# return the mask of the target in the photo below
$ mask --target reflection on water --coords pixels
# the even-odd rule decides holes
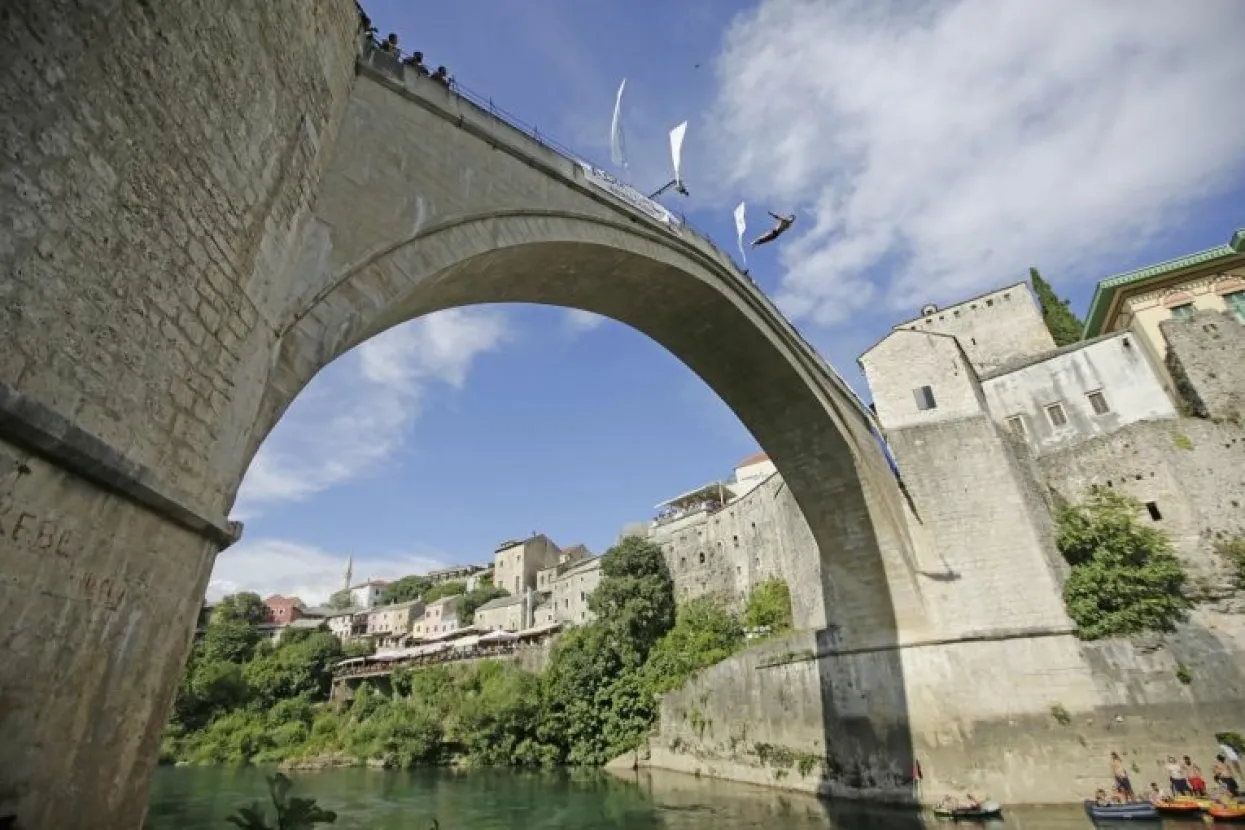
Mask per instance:
[[[443,830],[677,830],[789,830],[978,830],[1088,830],[1091,826],[1080,807],[1005,810],[1005,820],[987,823],[949,823],[908,811],[824,803],[805,795],[662,772],[623,778],[589,771],[520,773],[504,770],[465,772],[437,769],[408,772],[345,770],[295,775],[295,795],[313,798],[340,816],[333,828],[349,830],[426,830],[435,817]],[[161,768],[155,778],[146,830],[225,830],[225,817],[251,801],[268,799],[263,769]],[[1137,830],[1158,825],[1142,823]]]

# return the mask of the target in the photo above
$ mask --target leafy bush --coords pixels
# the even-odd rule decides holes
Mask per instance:
[[[1098,489],[1085,503],[1061,508],[1056,515],[1058,549],[1072,567],[1063,592],[1068,613],[1076,623],[1078,636],[1088,640],[1153,631],[1169,631],[1187,615],[1189,603],[1182,593],[1186,573],[1172,551],[1171,543],[1163,533],[1138,521],[1139,503],[1112,491]]]
[[[430,603],[442,598],[449,596],[461,595],[466,593],[466,584],[462,581],[447,581],[429,588],[423,595],[425,603]]]
[[[789,630],[793,627],[790,591],[788,585],[782,579],[771,579],[756,586],[750,594],[744,614],[744,625],[748,628],[769,628],[772,634],[778,634]]]

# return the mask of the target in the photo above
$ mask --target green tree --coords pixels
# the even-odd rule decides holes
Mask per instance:
[[[1056,514],[1057,546],[1072,568],[1064,588],[1065,603],[1082,639],[1095,639],[1153,631],[1169,631],[1186,617],[1189,602],[1182,592],[1186,576],[1165,534],[1138,521],[1141,504],[1112,490],[1099,488],[1082,504],[1062,507]]]
[[[328,607],[334,610],[342,611],[350,609],[354,604],[354,600],[352,591],[348,589],[341,589],[330,596],[328,602]]]
[[[589,598],[589,607],[605,625],[615,630],[622,646],[636,649],[639,663],[643,661],[649,650],[674,624],[675,610],[673,583],[660,548],[647,540],[627,536],[604,555],[601,565],[602,582]]]
[[[408,575],[390,583],[383,589],[380,599],[381,604],[392,604],[414,600],[424,596],[433,585],[427,577],[416,575]]]
[[[1044,280],[1036,268],[1030,268],[1031,284],[1041,307],[1044,322],[1057,346],[1064,346],[1081,341],[1084,325],[1072,311],[1068,301],[1057,297],[1051,284]]]
[[[469,624],[478,608],[491,600],[510,595],[506,590],[488,585],[465,593],[459,602],[458,609],[459,619],[468,621]]]
[[[343,655],[337,638],[326,632],[314,632],[309,635],[287,643],[283,642],[269,655],[254,659],[245,666],[243,672],[254,702],[264,707],[274,706],[281,700],[303,696],[313,699],[326,699],[332,682],[331,667]]]
[[[240,621],[253,625],[257,625],[269,621],[271,616],[270,611],[258,594],[251,592],[240,592],[223,598],[217,603],[212,612],[211,621]]]
[[[739,620],[710,598],[700,598],[687,603],[678,609],[675,626],[661,638],[650,652],[644,668],[644,673],[649,687],[655,692],[664,693],[681,687],[692,674],[727,658],[743,645],[744,635]]]
[[[427,604],[447,596],[461,595],[466,592],[466,584],[462,581],[451,580],[441,583],[430,588],[424,593],[424,599]]]
[[[222,620],[214,620],[207,626],[200,644],[203,659],[208,662],[221,662],[242,663],[250,659],[255,652],[260,639],[260,634],[254,625],[240,619],[227,618]]]
[[[790,630],[793,626],[790,591],[786,582],[780,579],[771,579],[756,585],[750,594],[744,614],[743,623],[747,628],[759,628],[768,627],[774,635]]]

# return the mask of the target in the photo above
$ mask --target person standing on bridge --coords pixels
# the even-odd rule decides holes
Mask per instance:
[[[796,219],[794,214],[783,216],[767,211],[767,213],[777,221],[777,224],[769,231],[752,241],[752,247],[757,247],[766,244],[775,240],[784,233],[793,224]]]

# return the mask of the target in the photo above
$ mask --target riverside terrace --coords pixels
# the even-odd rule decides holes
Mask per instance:
[[[350,658],[339,662],[333,667],[334,681],[387,676],[396,668],[418,667],[470,660],[512,657],[522,652],[543,647],[559,633],[563,624],[555,622],[541,625],[521,632],[495,631],[482,633],[474,627],[465,628],[403,649],[382,650],[370,656]]]

